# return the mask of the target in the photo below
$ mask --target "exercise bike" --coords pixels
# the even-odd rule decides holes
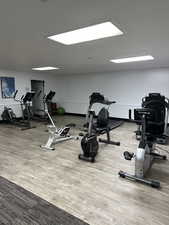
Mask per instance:
[[[79,154],[79,159],[82,160],[94,163],[95,161],[95,157],[97,156],[99,147],[99,142],[113,145],[120,145],[120,142],[115,142],[110,139],[111,124],[109,120],[109,113],[107,109],[103,107],[100,111],[97,117],[96,121],[94,121],[94,117],[96,116],[94,111],[90,110],[88,112],[88,130],[87,134],[85,134],[81,140],[81,146],[83,153],[84,154]],[[107,139],[103,139],[99,138],[99,140],[97,137],[104,134],[105,134],[107,135]],[[112,101],[114,102],[108,102],[107,100],[107,104],[110,105],[116,102]]]
[[[141,124],[141,136],[138,148],[137,149],[136,154],[126,151],[124,152],[124,156],[126,160],[130,160],[135,157],[135,174],[133,175],[127,173],[122,171],[119,172],[119,176],[123,178],[128,178],[128,179],[143,183],[155,188],[159,188],[160,186],[160,182],[155,180],[150,180],[146,178],[146,174],[150,169],[155,160],[165,160],[167,159],[165,155],[161,155],[156,152],[156,150],[155,146],[157,142],[157,138],[161,136],[163,134],[164,124],[165,123],[161,116],[163,115],[163,113],[160,109],[156,109],[152,108],[147,108],[135,109],[134,112],[134,121]],[[131,112],[130,110],[130,114],[131,116]]]
[[[51,91],[45,96],[44,100],[45,104],[45,112],[47,115],[51,123],[52,124],[47,126],[49,134],[49,137],[45,145],[43,145],[39,146],[43,149],[48,150],[55,150],[54,144],[72,139],[76,139],[76,137],[70,135],[70,129],[73,127],[75,127],[75,124],[69,124],[62,128],[57,128],[48,110],[48,106],[47,103],[51,101],[55,94],[55,92]]]
[[[152,107],[152,103],[154,105],[153,108],[161,108],[161,109],[163,112],[162,116],[165,123],[163,134],[159,137],[157,139],[157,143],[160,144],[167,144],[169,137],[168,118],[169,120],[169,99],[159,93],[149,93],[149,95],[143,98],[142,99],[142,108],[147,108]],[[138,124],[138,129],[135,131],[136,135],[136,139],[139,140],[140,140],[141,136],[141,125],[139,121]]]

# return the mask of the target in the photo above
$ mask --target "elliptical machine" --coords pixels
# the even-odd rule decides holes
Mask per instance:
[[[4,110],[1,115],[2,120],[9,123],[13,124],[17,123],[17,120],[16,115],[12,109],[12,108],[4,106]],[[14,101],[17,94],[18,90],[16,90],[13,96]]]
[[[91,110],[92,107],[94,103],[98,103],[110,106],[112,104],[116,102],[114,101],[109,101],[104,98],[104,96],[99,93],[93,93],[90,97],[90,102],[87,114],[86,121],[87,133],[83,137],[81,141],[81,146],[83,153],[84,154],[79,154],[79,159],[82,160],[94,163],[95,162],[95,158],[97,155],[99,147],[99,142],[114,145],[120,145],[120,142],[117,142],[111,141],[110,136],[110,131],[115,128],[113,127],[111,122],[109,119],[109,114],[108,110],[104,106],[99,112],[96,120],[94,119],[96,116],[95,111]],[[97,137],[104,134],[105,134],[107,135],[107,139],[103,139],[99,138],[99,140]],[[120,126],[120,122],[118,126]]]
[[[13,97],[14,101],[19,102],[21,106],[22,117],[19,121],[16,116],[12,109],[13,108],[4,107],[4,110],[1,116],[3,120],[11,124],[21,127],[21,130],[25,130],[35,128],[35,126],[32,126],[31,123],[31,105],[30,105],[33,98],[35,94],[34,92],[28,92],[19,99],[16,99],[16,98],[18,91],[19,90],[16,90]]]
[[[159,102],[152,101],[148,108],[135,109],[134,112],[134,120],[136,123],[140,123],[141,129],[141,136],[138,148],[137,149],[136,154],[126,151],[124,152],[124,156],[126,160],[130,160],[135,157],[135,174],[133,175],[127,173],[122,171],[119,172],[119,176],[123,178],[128,178],[128,179],[143,183],[155,188],[159,188],[160,186],[160,182],[155,180],[150,180],[146,178],[145,177],[147,173],[150,169],[155,160],[165,160],[167,159],[166,155],[161,155],[156,152],[156,150],[155,146],[157,142],[157,140],[163,133],[164,128],[165,124],[164,117],[164,111],[161,110],[161,108],[153,107]],[[131,110],[130,112],[130,119],[131,117]]]
[[[4,106],[4,110],[1,115],[2,120],[7,122],[13,124],[16,122],[16,115],[12,109],[13,108],[11,108]]]
[[[163,115],[162,115],[165,122],[163,134],[159,137],[157,139],[157,143],[160,144],[167,144],[169,137],[168,118],[169,120],[169,99],[159,93],[149,93],[149,95],[143,98],[142,99],[142,108],[149,108],[149,106],[151,107],[153,102],[156,103],[154,106],[155,109],[157,107],[162,109]],[[139,122],[137,122],[138,126],[138,129],[135,131],[136,135],[136,139],[139,140],[140,140],[141,136],[141,123]]]
[[[44,94],[43,98],[42,99],[43,105],[43,109],[36,109],[36,111],[33,107],[33,120],[39,121],[42,122],[49,122],[49,118],[46,112],[47,110],[49,113],[50,114],[52,110],[51,111],[51,106],[52,100],[55,95],[55,92],[51,91],[47,94]],[[35,99],[40,97],[39,96],[41,95],[42,91],[40,91],[35,94]]]
[[[22,130],[32,129],[33,128],[37,128],[34,126],[32,126],[31,121],[31,119],[33,115],[32,116],[31,104],[33,97],[34,99],[35,93],[36,92],[27,92],[26,94],[22,96],[20,100],[17,100],[15,97],[15,101],[19,101],[21,105],[22,114],[22,118],[21,123],[23,123],[23,127]]]
[[[76,126],[74,125],[76,124],[69,124],[62,128],[57,128],[48,110],[48,106],[47,104],[49,101],[50,103],[53,98],[55,94],[55,92],[51,91],[45,96],[44,100],[45,104],[45,111],[51,123],[52,124],[47,126],[49,134],[49,137],[45,145],[43,145],[39,146],[43,149],[48,150],[55,150],[54,144],[58,144],[57,143],[72,139],[75,139],[75,137],[70,135],[69,133],[71,128]]]

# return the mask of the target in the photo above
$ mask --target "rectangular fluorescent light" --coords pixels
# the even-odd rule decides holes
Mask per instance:
[[[90,26],[72,31],[67,32],[56,35],[54,35],[47,38],[50,39],[54,41],[59,42],[65,45],[71,45],[84,42],[100,39],[108,37],[116,36],[124,34],[123,33],[123,32],[110,22],[106,22],[91,26]]]
[[[32,68],[32,70],[41,71],[45,71],[54,70],[58,70],[60,68],[54,67],[39,67],[37,68]]]
[[[132,57],[128,58],[114,59],[110,60],[111,62],[116,63],[124,63],[135,62],[144,61],[153,60],[154,58],[154,57],[150,55],[145,55],[147,56]]]

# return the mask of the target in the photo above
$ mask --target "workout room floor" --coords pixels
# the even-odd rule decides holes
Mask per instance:
[[[120,127],[111,132],[114,141],[121,141],[121,146],[107,146],[104,144],[100,144],[99,154],[94,164],[78,160],[78,155],[80,151],[80,140],[72,140],[57,144],[55,151],[44,151],[39,146],[44,143],[48,138],[45,125],[36,122],[37,128],[29,130],[23,131],[13,126],[0,124],[0,175],[30,191],[69,213],[78,217],[92,225],[169,225],[169,162],[167,161],[162,163],[154,164],[149,176],[150,177],[161,181],[161,189],[157,190],[147,186],[119,178],[118,174],[119,170],[127,171],[133,174],[134,168],[134,161],[130,162],[123,159],[123,152],[126,150],[135,152],[138,143],[133,132],[136,128],[136,125],[132,123],[125,123]],[[57,126],[60,126],[72,122],[77,124],[76,128],[73,132],[78,134],[80,128],[84,122],[84,118],[68,116],[55,118]],[[169,146],[160,146],[162,149],[169,150]]]

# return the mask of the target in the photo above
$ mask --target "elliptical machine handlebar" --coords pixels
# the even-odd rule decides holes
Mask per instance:
[[[51,102],[56,93],[57,92],[51,91],[49,93],[44,95],[43,97],[43,101],[46,102],[44,103]]]
[[[16,90],[13,96],[14,100],[15,99],[18,92],[18,90]]]
[[[46,93],[43,97],[44,102],[46,98]]]
[[[18,95],[18,90],[16,90],[13,96],[14,101],[19,102],[21,103],[24,96],[23,94],[20,99],[16,99],[17,93]]]
[[[39,97],[41,95],[42,91],[41,90],[35,93],[35,97]]]

